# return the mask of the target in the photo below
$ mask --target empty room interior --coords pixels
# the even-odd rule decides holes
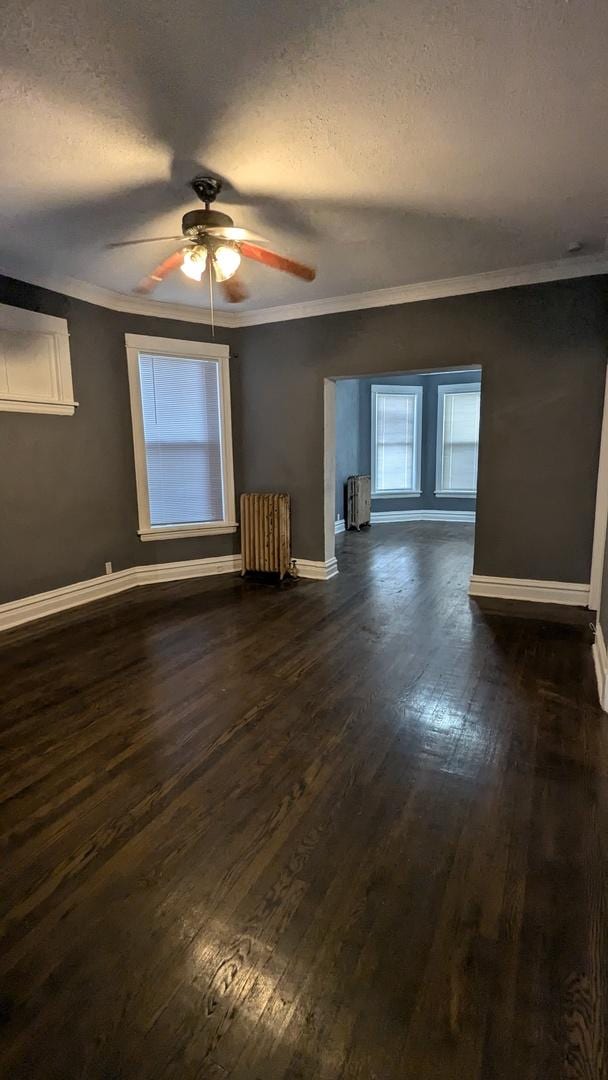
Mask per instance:
[[[299,2],[110,0],[103,4],[8,0],[0,34],[0,834],[0,1075],[18,1080],[608,1080],[608,307],[608,8],[595,0]]]

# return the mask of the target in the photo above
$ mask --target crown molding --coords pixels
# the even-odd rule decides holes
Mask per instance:
[[[608,274],[608,255],[564,259],[521,267],[496,270],[472,275],[449,278],[349,295],[243,312],[238,316],[238,326],[249,326],[365,309],[397,305],[496,290],[518,286],[598,275]]]
[[[370,291],[273,307],[235,312],[216,309],[214,313],[215,325],[226,328],[237,328],[417,302],[561,280],[608,274],[608,254],[572,257],[541,263]],[[111,310],[134,314],[211,325],[211,313],[208,309],[147,299],[121,293],[72,278],[52,274],[34,275],[2,263],[0,273]]]
[[[44,274],[31,274],[23,269],[1,262],[0,267],[0,274],[80,300],[106,309],[132,314],[184,321],[192,323],[211,325],[211,313],[209,309],[182,304],[171,304],[129,294],[125,294],[73,278],[52,273]],[[235,313],[215,309],[214,320],[216,326],[225,327],[234,327],[240,325],[240,316]]]

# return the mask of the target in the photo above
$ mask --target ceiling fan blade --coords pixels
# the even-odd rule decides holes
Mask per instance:
[[[183,261],[183,249],[181,249],[171,255],[160,264],[148,275],[142,279],[133,291],[142,294],[147,294],[154,290],[158,284],[181,265]]]
[[[242,241],[247,240],[254,241],[258,243],[267,243],[266,239],[253,231],[244,228],[232,226],[218,226],[205,229],[206,233],[219,239],[225,239],[231,241]]]
[[[228,279],[220,283],[220,287],[226,299],[229,303],[238,303],[243,301],[249,297],[249,293],[241,278],[235,274]]]
[[[259,262],[267,266],[293,275],[308,281],[313,281],[316,276],[316,271],[310,267],[248,242],[243,242],[240,246],[241,254],[245,257]]]
[[[182,235],[174,235],[176,236],[155,237],[139,239],[128,240],[120,242],[115,242],[105,245],[105,248],[112,249],[148,243],[183,239]]]

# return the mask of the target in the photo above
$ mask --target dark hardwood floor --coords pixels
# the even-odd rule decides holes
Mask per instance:
[[[3,945],[1,957],[0,1072],[4,1078],[127,1080],[320,1080],[601,1080],[607,1076],[608,926],[608,722],[597,706],[586,614],[579,626],[482,612],[465,594],[472,558],[472,527],[426,524],[382,527],[338,538],[339,578],[278,590],[230,576],[137,590],[0,637]]]

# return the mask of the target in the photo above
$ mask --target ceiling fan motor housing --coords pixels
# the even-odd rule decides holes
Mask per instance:
[[[182,223],[182,229],[184,236],[195,237],[200,233],[211,227],[224,226],[232,226],[233,222],[232,218],[225,214],[215,210],[207,209],[197,209],[188,212],[183,216]]]

